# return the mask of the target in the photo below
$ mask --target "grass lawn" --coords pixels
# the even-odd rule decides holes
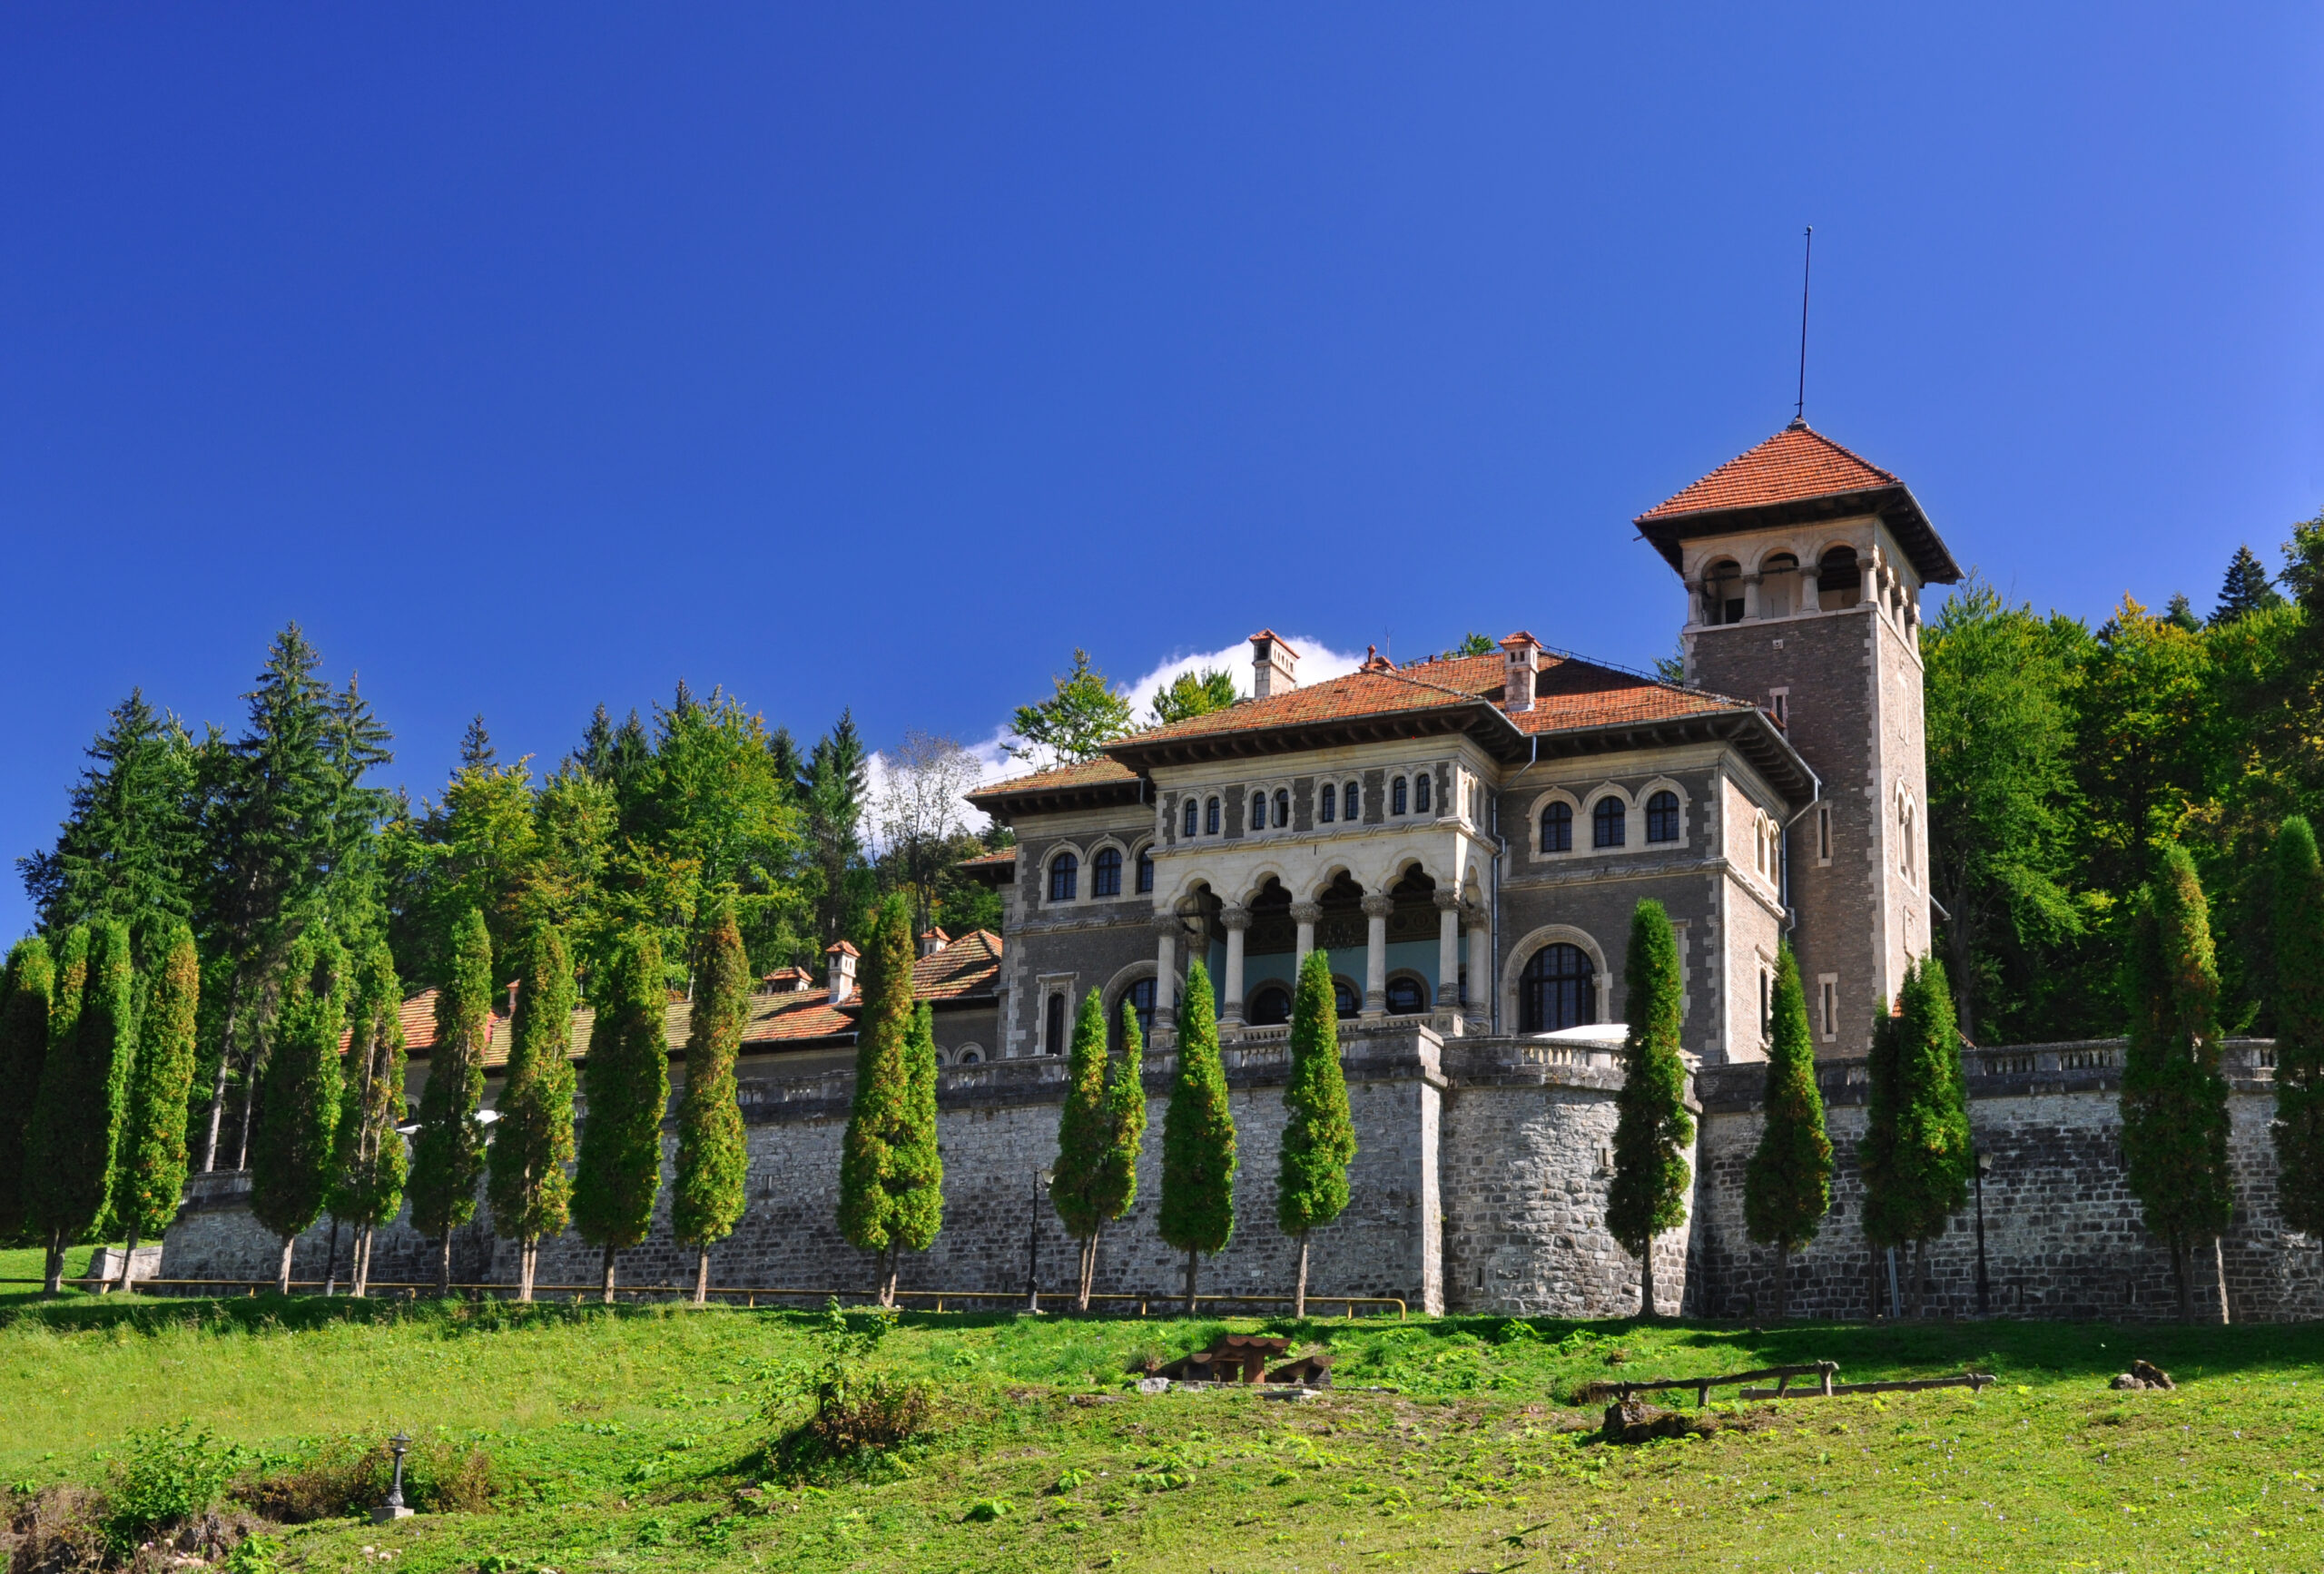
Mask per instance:
[[[1464,1320],[1260,1324],[1338,1351],[1338,1391],[1302,1403],[1216,1392],[1139,1396],[1123,1375],[1134,1356],[1203,1344],[1221,1323],[911,1315],[880,1349],[876,1362],[938,1384],[938,1431],[873,1475],[819,1488],[770,1485],[756,1465],[772,1374],[811,1354],[808,1314],[720,1309],[362,1305],[343,1301],[109,1302],[77,1295],[45,1309],[9,1295],[0,1313],[0,1481],[25,1491],[61,1479],[98,1482],[128,1433],[192,1416],[224,1439],[288,1460],[330,1437],[394,1430],[482,1447],[511,1486],[494,1512],[420,1517],[387,1528],[336,1520],[286,1532],[285,1568],[520,1574],[740,1567],[803,1570],[1492,1570],[1699,1569],[2260,1569],[2315,1567],[2324,1557],[2324,1327],[2119,1328],[2095,1324],[1791,1325],[1760,1334],[1727,1327]],[[1847,1380],[1941,1373],[1972,1362],[2002,1379],[1998,1390],[1792,1402],[1752,1408],[1758,1427],[1626,1449],[1596,1443],[1561,1397],[1592,1377],[1694,1374],[1824,1357]],[[2103,1384],[2140,1355],[2173,1371],[2178,1393],[2113,1394]]]

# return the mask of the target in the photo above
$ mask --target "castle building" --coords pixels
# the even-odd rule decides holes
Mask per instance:
[[[1302,685],[1296,651],[1270,629],[1252,635],[1252,696],[1225,710],[1127,736],[1095,759],[997,783],[971,801],[1017,831],[1018,848],[977,862],[1007,894],[997,1050],[1006,1058],[1061,1054],[1083,995],[1098,990],[1110,1023],[1127,1000],[1163,1047],[1189,960],[1205,961],[1226,1040],[1264,1044],[1285,1031],[1297,966],[1312,948],[1330,954],[1341,1015],[1361,1033],[1424,1028],[1439,1038],[1535,1036],[1619,1021],[1627,926],[1639,900],[1660,900],[1676,928],[1687,990],[1683,1047],[1706,1065],[1762,1059],[1778,945],[1787,938],[1797,953],[1821,1053],[1858,1054],[1909,961],[1930,945],[1919,624],[1922,585],[1958,580],[1959,571],[1910,491],[1895,477],[1797,421],[1635,520],[1685,585],[1683,684],[1571,656],[1521,630],[1489,654],[1394,664],[1374,654],[1354,674]]]

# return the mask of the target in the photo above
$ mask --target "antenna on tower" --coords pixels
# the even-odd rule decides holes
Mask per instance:
[[[1812,243],[1813,229],[1812,225],[1806,227],[1803,269],[1802,310],[1797,394],[1793,426],[1804,428],[1805,370],[1807,343],[1809,287],[1812,267]]]

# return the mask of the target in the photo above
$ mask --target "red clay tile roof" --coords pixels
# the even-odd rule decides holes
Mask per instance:
[[[1013,865],[1017,853],[1017,848],[1012,846],[961,861],[956,867],[966,870]]]
[[[991,795],[1072,789],[1134,781],[1136,772],[1102,755],[1097,759],[1054,767],[997,782],[968,795],[971,802]]]
[[[1758,507],[1899,486],[1899,478],[1803,425],[1788,428],[1720,467],[1639,517],[1655,519],[1700,512]]]

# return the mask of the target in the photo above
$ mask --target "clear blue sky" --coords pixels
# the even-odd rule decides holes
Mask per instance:
[[[2324,500],[2319,109],[2324,18],[2314,7],[1654,7],[561,6],[9,6],[0,18],[0,845],[11,858],[45,841],[103,713],[134,684],[193,721],[233,722],[271,632],[299,619],[338,678],[355,667],[399,737],[396,778],[432,792],[479,710],[506,754],[561,754],[600,699],[620,710],[719,682],[806,737],[850,703],[875,744],[914,726],[981,739],[1081,645],[1120,679],[1266,625],[1413,654],[1522,625],[1557,644],[1640,664],[1670,648],[1680,597],[1629,518],[1790,417],[1802,225],[1817,229],[1809,420],[1911,482],[1961,558],[2035,602],[2099,617],[2122,593],[2209,602],[2238,541],[2267,554]],[[0,933],[28,917],[13,877],[0,894]]]

